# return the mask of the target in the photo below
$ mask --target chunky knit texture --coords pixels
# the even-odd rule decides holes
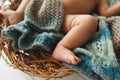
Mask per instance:
[[[120,1],[120,0],[107,0],[107,1],[109,4],[111,6],[115,4],[119,1]]]
[[[28,6],[26,10],[25,17],[25,21],[30,27],[37,28],[35,29],[40,31],[39,32],[47,31],[48,32],[52,31],[53,32],[59,32],[61,25],[63,21],[63,15],[64,17],[63,13],[64,15],[63,11],[64,13],[63,4],[59,1],[61,0],[34,0],[36,1],[32,0],[31,0],[29,5]],[[31,26],[31,23],[35,25],[36,27]]]
[[[115,51],[116,54],[118,55],[120,55],[120,16],[113,16],[115,17],[108,18],[109,27],[111,31],[112,39],[113,44]],[[119,56],[118,57],[120,58]]]
[[[13,40],[13,47],[16,49],[25,49],[23,50],[30,49],[36,49],[41,48],[49,52],[50,53],[53,51],[57,43],[61,40],[64,35],[63,35],[59,32],[61,25],[63,21],[63,16],[64,11],[62,3],[58,0],[31,0],[25,12],[25,20],[15,25],[12,25],[2,30],[2,35],[9,38]],[[115,55],[112,44],[110,32],[108,28],[107,18],[104,17],[100,18],[98,16],[99,22],[99,29],[84,46],[74,49],[73,51],[78,57],[82,59],[81,63],[80,63],[77,65],[72,65],[64,63],[63,64],[68,67],[84,76],[85,78],[86,76],[87,80],[120,80],[120,71]]]
[[[107,22],[107,18],[103,17],[100,17],[99,20],[99,29],[87,43],[87,44],[82,47],[81,47],[74,49],[74,53],[77,53],[75,54],[83,60],[80,63],[80,64],[74,66],[74,65],[67,64],[63,64],[66,66],[80,73],[80,74],[82,73],[84,77],[86,77],[87,80],[119,80],[120,78],[120,69],[117,61],[116,58],[113,48],[112,44],[110,31],[109,31]]]
[[[61,25],[62,25],[64,13],[63,5],[59,0],[31,0],[26,9],[25,14],[25,20],[15,25],[12,25],[7,28],[9,29],[4,29],[2,33],[3,35],[8,37],[12,39],[13,39],[13,47],[16,49],[20,49],[18,50],[25,49],[25,50],[32,49],[37,49],[42,48],[49,52],[52,52],[56,44],[61,38],[63,35],[60,34],[62,33],[59,33]],[[50,45],[47,45],[48,44]],[[44,46],[45,45],[47,46]]]

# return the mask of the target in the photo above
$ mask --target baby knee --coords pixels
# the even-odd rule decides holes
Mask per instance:
[[[90,26],[87,26],[95,29],[96,29],[98,25],[98,19],[95,17],[91,15],[87,15],[84,17],[84,22],[82,23]]]
[[[73,19],[72,24],[72,25],[76,26],[74,25],[79,25],[84,24],[97,26],[98,22],[97,18],[91,15],[78,15]]]
[[[91,24],[97,25],[98,23],[98,22],[97,18],[91,15],[86,15],[84,19]]]

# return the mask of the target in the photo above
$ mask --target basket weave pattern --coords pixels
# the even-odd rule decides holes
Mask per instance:
[[[52,58],[50,54],[47,53],[43,50],[29,50],[25,51],[23,50],[19,51],[15,51],[12,47],[11,45],[12,41],[8,39],[4,38],[0,36],[0,55],[3,54],[2,51],[3,50],[5,54],[8,58],[7,59],[3,57],[6,62],[15,68],[19,69],[24,72],[34,76],[37,76],[45,78],[59,78],[69,75],[73,73],[73,71],[63,66],[62,63],[59,62]]]
[[[45,50],[28,50],[24,51],[24,50],[17,51],[13,49],[11,45],[12,41],[1,36],[0,37],[0,54],[9,65],[22,71],[28,74],[35,76],[37,76],[50,79],[51,78],[60,78],[71,74],[74,73],[71,69],[68,68],[63,66],[62,63],[59,62],[52,58],[52,56],[44,51]],[[6,28],[9,24],[7,20],[8,19],[6,19],[2,16],[0,16],[0,32],[5,26]],[[9,7],[14,10],[19,6],[19,5],[21,1],[22,0],[15,0],[11,6]],[[7,57],[6,59],[5,56],[1,55],[3,54],[2,51],[4,51],[4,52]]]
[[[63,66],[62,63],[59,62],[52,58],[52,56],[44,51],[45,50],[31,50],[23,51],[25,50],[18,51],[14,50],[11,45],[12,41],[3,37],[0,36],[0,55],[2,55],[4,59],[7,63],[15,68],[16,68],[24,72],[34,76],[37,76],[50,79],[51,78],[60,78],[71,74],[74,73],[72,70]],[[117,35],[113,37],[113,41],[114,47],[116,51],[117,54],[116,55],[119,62],[120,64],[120,36],[119,38],[117,37],[120,33],[119,31],[113,32],[113,34]],[[9,24],[8,21],[4,17],[0,15],[0,32],[5,26],[6,28]],[[15,10],[19,5],[21,1],[22,0],[15,0],[11,6],[12,7],[10,8]],[[2,51],[4,51],[6,56],[8,57],[6,58],[4,58]],[[119,28],[115,29],[118,30],[118,29]],[[116,33],[117,32],[119,33]]]

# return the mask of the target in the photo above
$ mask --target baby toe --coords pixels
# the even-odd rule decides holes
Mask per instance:
[[[78,57],[74,57],[71,61],[71,64],[76,65],[80,62],[80,59]]]

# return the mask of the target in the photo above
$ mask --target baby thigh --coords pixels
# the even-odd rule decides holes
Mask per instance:
[[[77,47],[82,45],[87,42],[88,39],[92,36],[95,31],[96,31],[98,22],[96,18],[90,15],[66,15],[64,19],[64,23],[62,29],[62,31],[65,35],[63,39],[58,43],[61,45],[63,45],[68,48],[72,50],[73,49]]]

